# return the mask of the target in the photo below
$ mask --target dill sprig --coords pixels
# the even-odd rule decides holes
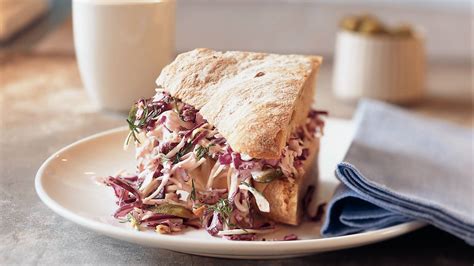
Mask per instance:
[[[215,144],[211,144],[207,147],[199,146],[196,148],[195,155],[197,160],[199,160],[204,157],[208,155],[209,155],[209,149],[210,147],[215,146]]]
[[[194,202],[195,201],[197,197],[196,196],[196,191],[194,181],[194,180],[193,178],[191,182],[192,184],[192,188],[191,192],[190,196],[191,194],[191,198]]]
[[[224,221],[225,224],[229,227],[234,226],[234,224],[229,223],[229,220],[233,209],[228,199],[223,199],[221,198],[216,204],[207,206],[209,209],[220,214],[220,215]]]
[[[195,155],[197,160],[199,160],[205,156],[206,156],[209,150],[208,146],[207,148],[202,146],[198,146],[196,149],[196,151]]]
[[[192,147],[192,142],[190,141],[189,143],[188,141],[180,151],[178,151],[173,162],[176,164],[180,162],[181,158],[182,157],[190,151]]]
[[[146,128],[149,124],[151,120],[156,120],[163,110],[156,106],[146,100],[140,100],[137,104],[133,105],[129,112],[128,118],[126,120],[130,131],[127,137],[125,144],[128,145],[132,137],[135,142],[141,143],[138,138],[137,135],[140,129]],[[143,111],[139,119],[137,119],[138,103],[139,103],[142,101],[143,105]]]
[[[136,135],[137,134],[139,133],[139,129],[143,126],[145,116],[142,116],[142,119],[139,120],[139,123],[136,123],[137,119],[136,118],[136,113],[138,109],[138,107],[134,104],[130,110],[129,113],[128,117],[126,120],[127,123],[130,131],[128,135],[125,143],[128,145],[130,141],[130,140],[133,136],[134,141],[140,143],[140,142]]]

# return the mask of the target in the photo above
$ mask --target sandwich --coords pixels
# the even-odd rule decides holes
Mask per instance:
[[[136,229],[152,228],[160,233],[170,233],[182,231],[186,227],[204,228],[212,235],[234,240],[255,240],[259,234],[271,232],[277,224],[299,225],[309,208],[317,177],[312,170],[319,152],[319,142],[323,132],[324,122],[321,117],[325,113],[311,109],[317,73],[323,58],[316,56],[286,55],[233,51],[221,52],[205,49],[196,49],[179,55],[173,62],[164,68],[156,81],[156,95],[149,99],[141,99],[132,107],[127,121],[130,131],[125,144],[134,143],[136,150],[136,172],[131,174],[122,173],[108,178],[105,182],[114,189],[118,206],[115,217],[128,222]]]

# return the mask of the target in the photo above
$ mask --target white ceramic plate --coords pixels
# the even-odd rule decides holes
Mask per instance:
[[[424,224],[415,222],[402,224],[383,229],[346,236],[329,238],[321,238],[319,231],[321,223],[307,222],[298,227],[288,227],[280,226],[278,231],[265,237],[269,239],[281,239],[285,234],[294,233],[301,239],[296,241],[261,241],[247,242],[231,241],[213,237],[203,230],[190,229],[176,235],[161,235],[152,231],[140,232],[133,230],[129,225],[118,223],[112,216],[116,208],[114,195],[111,189],[96,182],[96,177],[112,175],[122,169],[134,170],[134,150],[123,151],[122,144],[127,132],[127,128],[118,128],[83,139],[62,149],[46,160],[37,173],[35,183],[37,192],[43,202],[58,214],[78,224],[102,234],[115,238],[142,245],[207,256],[234,258],[276,258],[302,256],[314,253],[360,246],[395,237],[420,228]],[[337,163],[341,161],[349,145],[354,129],[351,121],[328,119],[320,153],[320,172],[319,201],[328,201],[338,182],[334,176],[334,170]]]

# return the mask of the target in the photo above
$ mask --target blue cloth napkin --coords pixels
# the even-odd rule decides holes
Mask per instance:
[[[343,162],[337,166],[336,175],[341,182],[329,204],[326,217],[320,233],[324,236],[336,236],[377,229],[412,220],[424,221],[463,239],[470,245],[474,245],[474,219],[473,130],[417,116],[393,106],[376,101],[364,100],[359,106],[354,118],[357,125],[355,136]]]

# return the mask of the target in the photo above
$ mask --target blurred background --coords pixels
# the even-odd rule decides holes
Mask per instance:
[[[419,26],[426,36],[428,57],[431,62],[443,61],[463,63],[469,63],[472,58],[472,17],[473,7],[470,0],[281,0],[178,0],[176,14],[176,51],[181,52],[200,47],[207,47],[222,50],[243,50],[287,53],[320,54],[329,60],[334,54],[335,38],[339,23],[343,16],[369,13],[377,16],[383,21],[389,24],[404,22]],[[1,0],[0,11],[2,15],[0,31],[4,32],[11,28],[26,26],[21,32],[12,31],[13,38],[6,40],[2,37],[2,48],[13,49],[26,49],[34,47],[39,50],[57,53],[74,53],[70,20],[71,0]]]
[[[427,91],[423,98],[415,104],[404,105],[409,109],[432,116],[472,126],[472,112],[473,6],[470,0],[377,0],[236,0],[177,0],[176,5],[176,24],[175,50],[177,54],[200,46],[223,50],[243,50],[285,53],[318,54],[324,56],[325,61],[319,77],[316,101],[317,108],[328,109],[332,116],[350,118],[357,101],[346,101],[335,96],[333,88],[334,59],[337,33],[342,19],[349,15],[372,14],[388,25],[407,23],[424,35],[424,44],[426,52],[426,68],[423,89]],[[1,78],[2,100],[23,96],[21,89],[26,90],[30,96],[42,97],[49,95],[45,102],[60,105],[70,101],[68,96],[75,95],[74,101],[81,103],[74,106],[63,106],[68,111],[81,112],[85,110],[96,112],[83,92],[83,86],[77,69],[74,50],[71,11],[72,2],[68,0],[0,0]],[[52,92],[59,93],[55,97]]]

